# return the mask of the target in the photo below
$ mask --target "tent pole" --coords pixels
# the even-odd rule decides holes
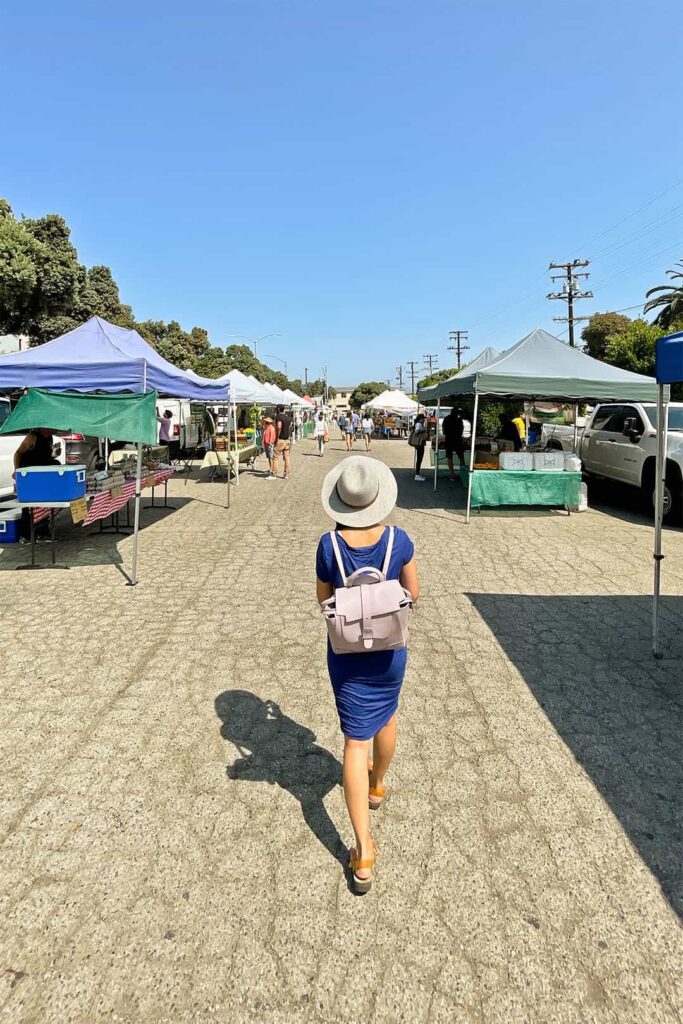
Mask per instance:
[[[573,451],[575,455],[577,453],[578,441],[578,427],[577,423],[578,415],[578,403],[574,403],[573,443]]]
[[[466,523],[470,523],[471,496],[474,467],[476,435],[478,414],[479,393],[475,391],[475,397],[473,419],[471,431],[471,454],[468,477],[467,509],[466,512]]]
[[[437,489],[438,467],[439,447],[439,436],[440,414],[440,395],[437,401],[437,412],[436,421],[435,442],[434,465],[434,485],[433,483],[434,493]]]
[[[238,451],[237,428],[237,413],[236,396],[233,400],[233,416],[234,430],[235,452],[235,469],[236,485],[239,485],[239,468]],[[230,459],[228,459],[228,473],[230,473]],[[228,437],[228,448],[230,447]]]
[[[662,543],[663,496],[666,473],[666,450],[668,430],[668,404],[664,397],[664,385],[659,384],[658,388],[657,415],[658,422],[655,491],[655,528],[654,551],[653,626],[653,654],[655,658],[662,658],[659,642],[659,602],[661,578]]]
[[[525,435],[525,446],[528,450],[529,444],[529,438],[530,426],[528,402],[526,400],[524,403]]]
[[[142,449],[142,442],[139,440],[137,448],[136,482],[133,545],[131,577],[128,585],[133,586],[137,585],[137,568],[138,542],[140,511],[141,491]]]

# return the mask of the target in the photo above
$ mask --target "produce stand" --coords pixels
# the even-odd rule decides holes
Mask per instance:
[[[569,510],[579,506],[581,486],[581,472],[559,471],[479,470],[475,468],[472,472],[466,467],[460,467],[460,478],[465,488],[471,487],[471,506],[478,508],[511,505],[563,507]]]

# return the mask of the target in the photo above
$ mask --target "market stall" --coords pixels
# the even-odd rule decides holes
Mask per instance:
[[[654,570],[653,605],[653,654],[655,658],[662,658],[659,640],[659,602],[661,582],[661,566],[664,556],[662,552],[662,527],[664,511],[664,491],[667,471],[666,462],[670,391],[671,384],[683,382],[683,331],[657,339],[656,352],[655,373],[657,386],[657,447],[655,509]]]
[[[121,507],[134,496],[135,502],[132,566],[129,584],[137,584],[138,542],[141,492],[143,487],[143,444],[153,445],[156,440],[156,407],[157,393],[97,395],[58,392],[31,388],[20,400],[0,429],[0,433],[6,434],[29,431],[41,427],[135,442],[137,446],[135,480],[128,483],[128,493],[115,496],[121,498]],[[52,564],[55,564],[54,518],[56,508],[70,508],[74,521],[88,524],[95,521],[99,512],[94,503],[96,492],[89,493],[85,467],[41,467],[18,471],[18,476],[27,478],[17,481],[17,501],[5,503],[5,507],[28,508],[39,512],[32,517],[31,567],[35,567],[35,546],[34,523],[45,514],[50,515],[52,528]],[[77,470],[72,493],[64,494],[65,477],[70,470]]]
[[[655,380],[596,360],[577,349],[571,347],[541,329],[537,329],[494,359],[491,352],[485,353],[458,374],[435,387],[419,391],[419,397],[437,398],[462,395],[474,397],[470,460],[466,471],[467,493],[466,519],[469,523],[475,480],[480,502],[485,503],[485,496],[495,499],[495,504],[528,504],[528,497],[547,495],[548,501],[554,492],[561,498],[560,483],[536,479],[531,492],[514,479],[514,472],[498,468],[483,470],[489,474],[497,474],[498,480],[479,481],[476,461],[478,416],[480,399],[487,397],[526,400],[555,400],[574,404],[605,400],[653,401],[656,391]],[[436,491],[438,465],[434,467],[434,487]],[[568,480],[563,487],[570,488],[574,485]],[[547,472],[535,467],[531,472]],[[438,435],[434,442],[438,451]],[[577,472],[574,467],[566,472]]]

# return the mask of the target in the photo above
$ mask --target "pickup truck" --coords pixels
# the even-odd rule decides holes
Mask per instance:
[[[654,501],[657,436],[657,407],[653,404],[631,403],[610,403],[596,406],[584,430],[579,443],[578,453],[582,460],[585,473],[627,484],[640,489],[649,504]],[[666,481],[664,493],[664,519],[669,523],[680,523],[683,510],[683,403],[671,403],[669,407],[666,464]]]

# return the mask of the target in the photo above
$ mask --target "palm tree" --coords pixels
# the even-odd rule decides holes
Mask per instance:
[[[663,306],[653,322],[663,328],[668,329],[671,324],[683,315],[683,270],[670,269],[666,271],[667,276],[675,283],[656,287],[649,290],[646,294],[647,301],[644,307],[644,313]],[[683,261],[677,261],[676,266],[683,268]],[[654,299],[649,297],[655,295]]]

